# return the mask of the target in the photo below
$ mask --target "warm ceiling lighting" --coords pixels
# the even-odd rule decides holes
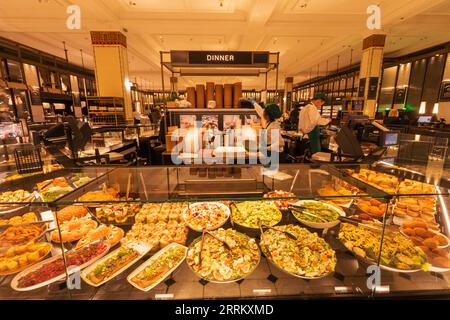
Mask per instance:
[[[125,83],[125,86],[129,91],[133,85],[133,83],[128,79],[126,79],[124,85]]]
[[[425,114],[426,108],[426,102],[424,101],[422,101],[420,105],[419,114]]]

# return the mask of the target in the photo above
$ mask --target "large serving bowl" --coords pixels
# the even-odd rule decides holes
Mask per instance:
[[[303,218],[292,209],[291,212],[295,219],[299,221],[303,225],[316,229],[329,229],[337,226],[340,222],[339,218],[333,220],[328,222],[317,222],[309,221]],[[341,209],[337,207],[330,204],[318,201],[308,200],[302,200],[295,203],[295,206],[302,207],[306,205],[311,204],[318,207],[322,207],[326,210],[335,212],[337,217],[341,216],[344,217],[346,216],[345,212]],[[302,210],[297,210],[300,211]]]

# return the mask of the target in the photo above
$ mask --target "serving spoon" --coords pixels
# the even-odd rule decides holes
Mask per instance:
[[[273,227],[266,225],[261,224],[260,227],[261,230],[263,230],[263,228],[274,230],[278,232],[283,233],[288,237],[293,240],[298,240],[297,236],[288,231],[282,230],[275,227]]]
[[[312,213],[305,211],[309,208],[298,206],[291,206],[293,205],[289,206],[289,209],[296,211],[309,216],[312,217],[319,219],[321,221],[326,223],[329,222],[329,221],[319,216]],[[302,210],[304,211],[299,211]]]
[[[224,244],[224,245],[227,249],[231,251],[232,249],[230,245],[224,240],[221,239],[217,236],[216,235],[209,231],[205,231],[205,233],[212,237],[223,244]]]
[[[223,244],[227,250],[231,251],[232,249],[231,247],[226,241],[221,239],[211,232],[204,229],[202,232],[202,237],[200,246],[199,261],[199,265],[201,268],[202,260],[202,255],[204,242],[205,236],[206,234],[210,236]]]

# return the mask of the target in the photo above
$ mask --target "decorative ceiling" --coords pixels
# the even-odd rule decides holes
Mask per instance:
[[[343,67],[360,60],[363,38],[370,34],[366,24],[367,15],[366,10],[370,4],[379,4],[382,15],[382,32],[387,33],[386,56],[393,57],[412,52],[450,40],[450,0],[348,0],[72,0],[0,0],[0,35],[50,53],[64,57],[63,41],[66,42],[70,62],[81,64],[80,48],[82,49],[86,66],[94,68],[89,31],[121,30],[127,37],[131,80],[146,88],[157,89],[161,86],[159,51],[180,50],[259,50],[280,52],[280,73],[279,86],[282,87],[286,76],[293,76],[296,83]],[[223,82],[243,81],[244,88],[262,89],[265,79],[256,77],[239,78],[230,76],[226,77],[187,77],[180,79],[180,87],[208,81]],[[69,30],[66,26],[66,7],[75,3],[81,7],[81,30]],[[275,75],[269,76],[269,87],[275,87]]]

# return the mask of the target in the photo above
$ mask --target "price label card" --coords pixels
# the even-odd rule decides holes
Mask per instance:
[[[155,294],[155,300],[173,300],[174,298],[174,294]]]
[[[253,289],[253,293],[256,295],[267,295],[271,294],[271,289]]]
[[[379,285],[381,286],[376,286],[375,289],[375,293],[380,294],[389,294],[390,292],[390,286],[388,285]]]
[[[333,289],[335,289],[335,293],[338,294],[349,294],[353,292],[353,288],[350,286],[337,286]]]

